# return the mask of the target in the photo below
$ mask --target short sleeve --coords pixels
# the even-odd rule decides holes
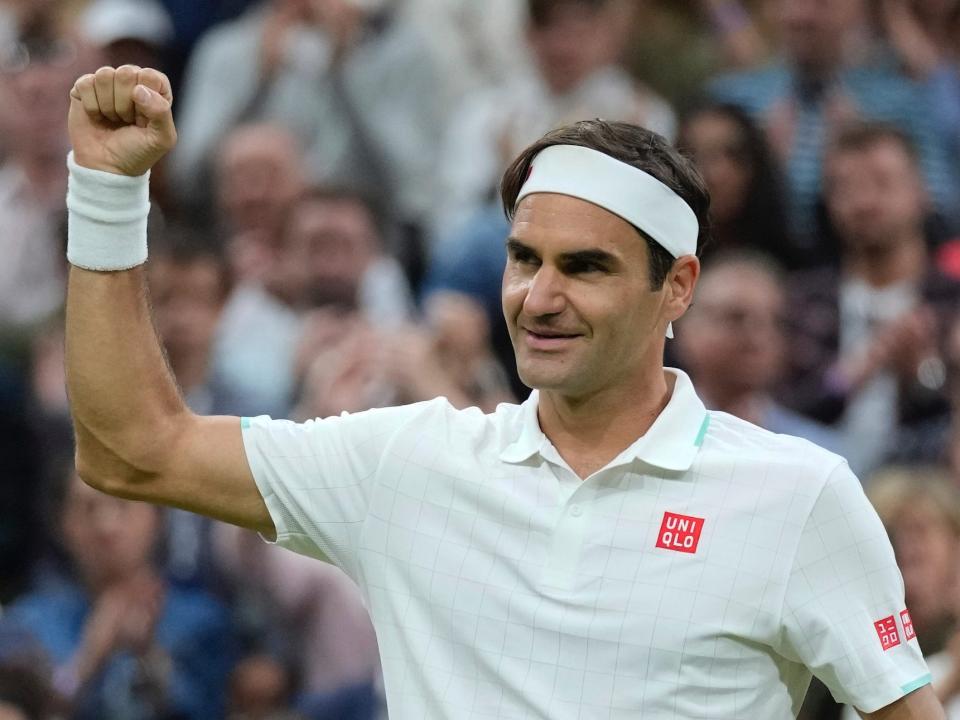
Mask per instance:
[[[828,687],[837,701],[850,704],[865,712],[874,712],[929,682],[931,678],[918,645],[904,600],[904,586],[886,531],[866,497],[859,482],[844,462],[833,470],[807,518],[793,562],[784,599],[780,650],[785,656],[802,663]]]
[[[276,543],[293,551],[331,562],[356,579],[356,556],[360,531],[366,518],[378,470],[391,443],[402,428],[413,420],[428,403],[400,407],[379,409],[298,423],[266,417],[242,418],[241,425],[244,446],[250,468],[276,528]]]

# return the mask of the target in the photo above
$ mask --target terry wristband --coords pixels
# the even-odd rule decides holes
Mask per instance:
[[[69,174],[66,204],[68,209],[68,232],[67,259],[73,266],[96,271],[116,271],[130,269],[147,261],[147,220],[150,208],[149,195],[149,172],[137,177],[133,177],[85,168],[75,162],[73,152],[69,152],[67,159]]]

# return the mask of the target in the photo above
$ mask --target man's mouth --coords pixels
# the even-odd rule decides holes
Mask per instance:
[[[566,333],[551,329],[544,328],[533,330],[534,329],[523,328],[524,336],[527,345],[534,349],[541,350],[555,350],[561,348],[580,337],[580,333]]]

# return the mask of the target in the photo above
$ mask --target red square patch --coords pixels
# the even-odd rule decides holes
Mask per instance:
[[[911,617],[908,610],[905,609],[900,612],[901,625],[902,623],[905,641],[909,641],[915,638],[916,636]]]
[[[874,625],[881,643],[883,651],[886,651],[900,644],[901,641],[894,616],[892,615],[874,622]]]
[[[665,512],[658,535],[656,547],[686,553],[696,553],[703,525],[705,519],[697,517]]]

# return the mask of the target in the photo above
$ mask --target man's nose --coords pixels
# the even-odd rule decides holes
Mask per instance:
[[[542,265],[531,279],[523,305],[524,314],[531,317],[558,314],[565,308],[566,303],[564,278],[555,269]]]

